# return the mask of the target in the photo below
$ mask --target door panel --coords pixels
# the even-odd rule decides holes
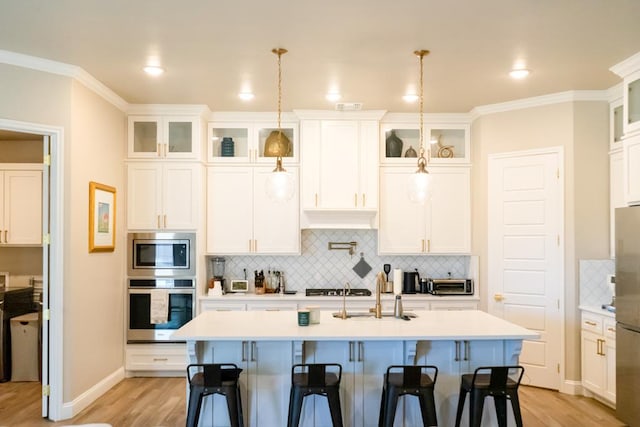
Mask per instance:
[[[520,362],[524,365],[532,385],[555,389],[560,385],[559,365],[561,358],[561,332],[563,325],[560,299],[563,292],[563,254],[560,239],[563,216],[561,198],[562,190],[559,170],[560,152],[535,153],[522,153],[490,156],[489,163],[488,215],[489,221],[489,311],[493,314],[539,333],[540,339],[524,342]]]

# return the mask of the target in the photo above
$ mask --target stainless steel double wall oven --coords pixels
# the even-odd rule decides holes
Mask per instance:
[[[189,321],[195,316],[196,278],[195,253],[195,233],[129,233],[127,241],[128,249],[128,272],[127,343],[177,342],[170,338],[171,334]]]

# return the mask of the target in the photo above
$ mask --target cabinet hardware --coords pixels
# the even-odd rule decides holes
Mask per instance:
[[[160,215],[157,215],[157,226],[159,230],[161,228],[160,221]]]
[[[427,252],[430,252],[430,239],[427,239]]]
[[[163,215],[163,220],[165,230],[167,227],[167,215],[165,215],[167,214]]]
[[[470,343],[468,340],[464,340],[466,341],[463,341],[464,349],[464,361],[468,361],[470,358]]]
[[[257,350],[256,343],[255,341],[251,341],[251,355],[250,355],[252,363],[253,362],[255,362],[257,357]]]
[[[349,341],[349,360],[350,362],[353,361],[353,357],[354,343],[353,341]]]
[[[358,193],[354,194],[354,207],[357,207],[357,194]]]
[[[425,252],[425,240],[423,239],[421,239],[421,252]]]
[[[246,360],[247,362],[246,353],[246,349],[247,343],[246,341],[242,341],[241,354],[241,361],[245,362]]]
[[[254,240],[254,252],[258,252],[257,245],[257,240]]]
[[[366,205],[366,194],[363,193],[362,196],[362,206],[365,207]]]
[[[318,195],[319,194],[315,193],[315,207],[318,207]]]
[[[586,324],[590,326],[596,326],[596,323],[591,321],[585,321]]]
[[[155,362],[164,361],[168,361],[168,358],[153,358],[154,363]]]
[[[460,343],[459,341],[455,341],[455,354],[454,361],[460,361]]]
[[[8,230],[4,230],[5,242],[6,243],[8,243]]]
[[[615,333],[616,331],[616,329],[611,327],[609,327],[606,329],[610,332]]]
[[[157,150],[156,150],[158,158],[159,157],[161,157],[161,144],[158,143],[157,146]]]
[[[358,343],[358,361],[363,361],[364,359],[364,348],[363,343],[364,342],[360,341]]]
[[[504,300],[504,296],[501,294],[494,294],[494,299],[496,302],[500,302]]]

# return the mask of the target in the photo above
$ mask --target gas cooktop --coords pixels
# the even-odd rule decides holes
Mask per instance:
[[[342,296],[344,289],[342,288],[306,288],[306,296]],[[367,289],[363,288],[353,288],[345,290],[347,292],[346,296],[371,296],[371,291]]]

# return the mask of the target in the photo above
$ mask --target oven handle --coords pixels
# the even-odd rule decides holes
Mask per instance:
[[[195,288],[129,288],[128,291],[129,294],[149,294],[151,290],[163,290],[171,294],[195,294]]]

